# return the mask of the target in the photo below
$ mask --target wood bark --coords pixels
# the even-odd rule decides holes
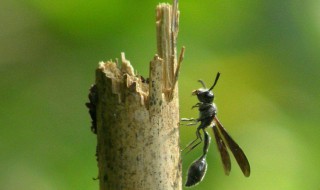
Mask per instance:
[[[94,105],[90,106],[90,110],[97,126],[93,126],[93,131],[96,131],[97,137],[97,158],[98,162],[100,190],[128,190],[142,190],[146,189],[155,190],[182,190],[181,162],[179,142],[179,109],[178,88],[176,84],[178,76],[178,69],[183,57],[183,50],[180,56],[179,61],[177,64],[176,45],[176,40],[178,32],[179,13],[177,1],[175,0],[173,6],[166,4],[161,4],[157,6],[156,12],[157,42],[158,52],[150,63],[149,79],[136,75],[133,68],[122,52],[121,66],[111,61],[105,62],[101,62],[96,72],[96,80],[95,93],[91,93],[93,97],[89,100],[94,100]]]

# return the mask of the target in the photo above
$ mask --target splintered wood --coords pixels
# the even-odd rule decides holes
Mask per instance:
[[[99,67],[96,71],[96,84],[97,95],[95,104],[96,108],[97,142],[98,140],[97,151],[99,172],[100,190],[128,190],[126,189],[134,190],[154,189],[161,190],[182,190],[181,161],[179,143],[179,108],[178,89],[177,82],[179,65],[183,58],[183,49],[177,64],[176,45],[176,40],[178,32],[178,27],[179,15],[177,2],[175,0],[173,8],[170,4],[161,4],[157,6],[157,14],[156,18],[158,51],[150,63],[149,78],[145,78],[136,74],[130,62],[125,57],[124,53],[121,54],[121,64],[110,61],[100,63]]]

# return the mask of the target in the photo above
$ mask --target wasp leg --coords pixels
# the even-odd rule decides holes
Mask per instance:
[[[189,118],[181,118],[181,121],[197,121],[199,119]]]
[[[202,102],[198,103],[193,106],[192,107],[191,109],[198,107],[199,107],[203,104],[201,103]]]
[[[190,118],[181,118],[182,123],[183,122],[188,121],[194,121],[186,124],[184,124],[180,123],[180,125],[188,126],[192,126],[197,124],[198,123],[198,119]]]
[[[182,151],[186,150],[184,149],[189,149],[187,153],[188,153],[196,147],[202,142],[202,138],[200,133],[200,129],[203,129],[200,127],[201,125],[197,128],[196,135],[196,139],[194,140],[185,147]],[[197,142],[199,138],[199,140],[201,141]],[[188,147],[193,146],[190,148]],[[194,144],[195,143],[197,144]]]

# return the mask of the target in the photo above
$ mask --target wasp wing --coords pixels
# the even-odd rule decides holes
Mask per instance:
[[[219,130],[225,140],[227,145],[233,154],[244,175],[247,177],[251,176],[250,175],[250,166],[247,158],[242,150],[239,146],[231,137],[227,132],[220,122],[216,116],[214,119],[215,120]]]
[[[219,150],[224,169],[226,175],[230,175],[229,174],[231,170],[231,164],[230,157],[225,144],[216,126],[214,126],[212,127],[214,134],[215,138],[218,150]]]

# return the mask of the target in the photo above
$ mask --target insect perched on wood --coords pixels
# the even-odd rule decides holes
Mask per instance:
[[[200,122],[196,132],[196,139],[191,142],[185,149],[189,149],[188,152],[192,150],[202,142],[202,137],[200,131],[202,131],[204,135],[204,140],[203,155],[191,164],[188,170],[187,180],[186,185],[188,187],[195,185],[202,181],[205,175],[207,167],[206,157],[208,150],[210,142],[210,137],[205,128],[212,127],[218,149],[219,150],[225,174],[229,175],[231,168],[231,163],[229,154],[227,150],[227,146],[230,149],[242,171],[245,177],[249,177],[250,173],[250,166],[248,160],[239,145],[234,141],[220,122],[217,117],[217,110],[216,106],[213,102],[214,98],[214,95],[211,90],[214,88],[221,74],[218,72],[213,85],[208,89],[206,88],[205,83],[201,80],[198,81],[205,87],[194,91],[192,94],[197,96],[199,102],[191,108],[198,108],[200,113],[198,119],[192,119],[182,118],[181,121],[191,121],[194,123],[186,123],[187,126],[195,125]]]

